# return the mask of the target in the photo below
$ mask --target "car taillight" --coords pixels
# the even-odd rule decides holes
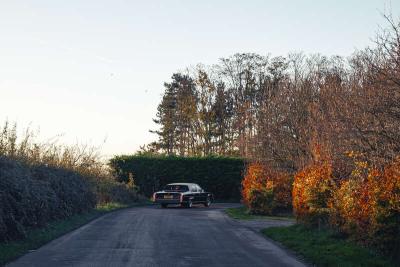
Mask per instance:
[[[183,202],[183,194],[180,194],[180,202]]]

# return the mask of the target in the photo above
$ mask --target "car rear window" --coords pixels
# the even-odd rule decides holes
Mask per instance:
[[[187,185],[166,185],[164,189],[166,191],[175,191],[184,192],[189,191],[189,189]]]

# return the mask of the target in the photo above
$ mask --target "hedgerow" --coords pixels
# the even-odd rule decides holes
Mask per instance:
[[[339,187],[334,196],[333,205],[331,209],[331,226],[353,239],[366,246],[378,248],[382,252],[399,258],[400,248],[400,158],[393,161],[395,162],[386,165],[382,171],[370,166],[365,162],[356,162],[356,167],[351,176],[346,180],[341,182]]]
[[[327,224],[329,217],[329,207],[335,187],[335,183],[332,176],[332,168],[329,162],[325,161],[321,161],[312,164],[295,174],[292,193],[293,199],[293,204],[294,212],[298,221],[310,226],[316,226],[320,227]]]
[[[219,157],[188,157],[166,156],[127,155],[123,156],[116,156],[110,160],[109,164],[118,180],[126,183],[131,175],[132,176],[141,193],[147,196],[151,196],[153,192],[158,190],[168,183],[179,182],[190,182],[197,183],[204,189],[213,193],[216,199],[225,200],[240,200],[241,182],[243,175],[245,164],[244,160],[239,158]]]
[[[138,199],[136,188],[132,180],[127,184],[116,181],[93,148],[85,146],[65,146],[54,143],[40,143],[35,141],[32,132],[28,130],[20,142],[17,137],[15,125],[11,128],[7,121],[0,132],[0,242],[24,238],[27,230],[31,228],[42,227],[53,220],[63,219],[73,215],[89,211],[97,205],[112,202],[129,203]]]
[[[246,173],[242,182],[242,194],[243,200],[248,209],[251,213],[271,215],[281,211],[286,211],[291,209],[292,200],[291,199],[292,179],[290,175],[286,173],[276,171],[269,167],[261,163],[251,163],[247,166]]]
[[[311,228],[329,228],[341,236],[346,237],[364,246],[378,251],[383,254],[388,255],[396,261],[400,262],[400,157],[381,168],[374,167],[362,154],[351,152],[347,153],[348,164],[353,170],[346,176],[335,177],[335,174],[343,174],[337,170],[341,166],[335,165],[326,151],[321,156],[321,149],[318,145],[314,150],[313,159],[309,164],[294,174],[294,181],[292,175],[275,170],[267,165],[257,162],[248,164],[242,183],[242,192],[243,202],[251,213],[273,215],[282,208],[291,208],[290,201],[292,201],[293,211],[299,223]]]
[[[71,171],[51,167],[41,166],[30,167],[26,165],[0,156],[0,241],[10,240],[24,237],[27,228],[45,226],[49,221],[68,217],[74,214],[80,213],[88,211],[96,205],[96,196],[92,191],[89,183],[80,175]]]
[[[367,161],[360,161],[353,151],[350,155],[353,161],[354,168],[350,175],[344,179],[340,180],[333,177],[331,164],[327,162],[314,163],[296,173],[293,189],[293,205],[295,214],[299,222],[308,226],[322,225],[328,227],[366,247],[374,248],[384,254],[389,255],[399,261],[400,249],[400,158],[395,159],[392,163],[388,164],[381,169],[370,166]]]

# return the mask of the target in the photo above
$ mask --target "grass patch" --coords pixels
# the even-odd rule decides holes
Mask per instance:
[[[274,216],[258,215],[254,215],[249,213],[246,207],[240,207],[238,208],[229,208],[225,209],[225,212],[232,218],[242,220],[262,219],[282,220],[293,220],[294,222],[294,217],[286,216]]]
[[[372,252],[353,243],[337,237],[331,232],[326,230],[319,231],[305,228],[304,226],[298,225],[292,225],[294,226],[282,227],[273,227],[262,230],[262,233],[270,238],[279,242],[303,257],[307,261],[318,266],[394,266],[393,264]]]
[[[109,212],[124,208],[141,205],[137,203],[131,205],[116,203],[108,203],[103,205],[98,206],[89,213],[80,214],[72,216],[64,220],[54,221],[50,222],[45,228],[34,229],[28,230],[26,239],[4,243],[0,243],[0,266],[2,266],[6,263],[23,255],[29,251],[38,248],[52,240],[78,228],[96,218]]]

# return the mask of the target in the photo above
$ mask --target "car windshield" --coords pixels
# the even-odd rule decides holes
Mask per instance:
[[[166,191],[175,191],[184,192],[189,191],[189,189],[187,185],[166,185],[164,189]]]

